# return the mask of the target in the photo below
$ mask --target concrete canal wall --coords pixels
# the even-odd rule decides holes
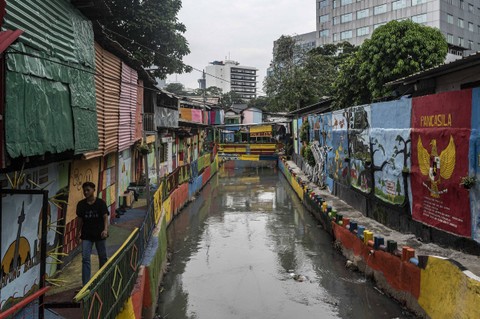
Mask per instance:
[[[478,318],[480,299],[480,278],[458,262],[452,259],[423,253],[426,249],[419,246],[415,249],[400,243],[407,237],[395,236],[395,232],[383,226],[378,227],[378,223],[365,217],[341,201],[315,187],[294,163],[283,158],[279,160],[279,168],[291,186],[308,210],[314,214],[326,231],[334,237],[335,243],[348,260],[346,267],[357,268],[373,278],[379,288],[403,304],[418,315],[424,318]],[[463,256],[458,252],[463,262],[467,263],[469,268],[478,266],[478,256]],[[391,238],[383,237],[381,232],[389,234]]]
[[[157,225],[150,240],[140,267],[136,284],[130,297],[124,306],[122,311],[117,317],[117,319],[138,319],[143,318],[148,319],[154,317],[157,304],[159,289],[164,273],[167,260],[167,227],[186,204],[195,199],[195,196],[218,171],[219,164],[218,155],[210,164],[205,163],[197,176],[169,191],[164,188],[172,188],[162,182],[154,195],[154,203],[155,217]]]

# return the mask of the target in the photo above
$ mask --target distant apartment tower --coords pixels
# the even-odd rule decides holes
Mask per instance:
[[[256,97],[257,93],[257,74],[258,68],[246,66],[241,66],[238,62],[230,60],[226,60],[224,61],[215,61],[210,63],[210,65],[205,67],[206,79],[206,87],[216,86],[222,89],[223,93],[233,91],[241,95],[242,99],[251,99]]]
[[[403,20],[410,19],[415,22],[438,28],[444,35],[449,45],[449,52],[460,56],[463,51],[478,51],[480,47],[480,0],[334,0],[317,0],[317,29],[319,40],[318,45],[347,41],[355,45],[361,45],[365,39],[369,38],[374,30],[392,20]]]

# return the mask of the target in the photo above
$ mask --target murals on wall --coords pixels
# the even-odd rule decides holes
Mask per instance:
[[[99,198],[103,199],[106,203],[110,213],[110,219],[115,219],[115,213],[117,200],[116,195],[117,194],[116,190],[117,184],[116,185],[117,176],[116,157],[118,156],[117,153],[110,153],[102,158],[100,167],[99,184],[97,188]]]
[[[371,108],[369,104],[362,106],[357,106],[348,109],[349,115],[348,140],[350,160],[350,179],[351,185],[365,193],[370,193],[373,183],[371,176],[370,166],[371,164],[370,139]]]
[[[469,172],[469,176],[475,176],[477,181],[474,187],[469,191],[470,195],[470,206],[472,218],[472,237],[475,241],[480,242],[480,88],[473,89],[472,102],[472,132],[470,142],[470,148],[469,159],[470,165]]]
[[[325,113],[321,115],[319,121],[319,132],[318,132],[320,144],[321,146],[325,147],[326,155],[326,164],[324,167],[326,174],[326,181],[327,189],[331,192],[333,192],[333,184],[334,180],[333,180],[331,172],[329,171],[332,167],[329,168],[328,162],[335,157],[335,153],[332,142],[333,142],[332,135],[332,113]]]
[[[331,112],[331,138],[327,137],[327,145],[332,146],[332,154],[328,158],[328,164],[327,168],[329,177],[341,184],[347,185],[349,180],[348,164],[345,159],[348,157],[348,136],[347,131],[348,123],[347,118],[348,120],[347,112],[343,110]]]
[[[6,310],[25,296],[38,289],[40,274],[40,254],[43,195],[19,195],[6,195],[2,197],[1,218],[1,245],[0,255],[1,259],[0,280],[0,311]],[[26,170],[21,173],[24,178],[20,178],[20,173],[15,177],[10,173],[10,180],[20,180],[17,189],[35,189],[44,188],[49,191],[49,197],[53,200],[49,202],[47,214],[48,225],[47,244],[47,257],[46,272],[47,278],[53,275],[57,269],[56,253],[61,251],[61,237],[65,214],[63,201],[68,200],[68,184],[69,162],[63,162]],[[10,183],[4,174],[0,179],[5,188],[9,188]]]
[[[412,200],[412,214],[414,219],[437,228],[462,236],[471,236],[471,222],[469,198],[469,191],[459,186],[461,177],[468,175],[469,162],[468,158],[472,108],[472,90],[464,90],[414,98],[412,104],[412,172],[411,176]]]
[[[411,99],[402,99],[397,101],[386,102],[373,104],[371,107],[371,118],[370,141],[372,153],[372,169],[374,173],[375,196],[384,201],[393,204],[400,205],[404,203],[406,199],[408,180],[408,173],[410,170],[410,131],[411,109]]]
[[[66,224],[70,223],[70,222],[76,218],[76,207],[78,202],[84,198],[82,187],[83,183],[88,181],[92,182],[97,186],[97,190],[101,188],[98,184],[99,166],[99,160],[96,158],[88,160],[75,160],[72,164],[72,168],[69,180],[69,196],[67,212],[66,219]]]
[[[132,166],[132,158],[130,149],[126,149],[120,153],[119,157],[118,176],[118,194],[119,196],[125,193],[132,180],[131,176]]]

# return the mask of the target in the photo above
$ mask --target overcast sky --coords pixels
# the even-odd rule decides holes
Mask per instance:
[[[257,67],[259,73],[257,88],[262,90],[262,82],[269,64],[272,58],[273,41],[279,38],[282,34],[289,35],[300,34],[315,31],[315,10],[316,0],[240,0],[236,1],[218,0],[183,0],[183,6],[177,18],[186,25],[187,31],[184,35],[188,41],[191,53],[183,59],[184,63],[203,70],[211,61],[229,59],[237,61],[242,65]],[[173,75],[167,77],[167,83],[174,82],[180,82],[188,88],[198,88],[198,80],[201,76],[201,72],[193,71],[189,74]]]

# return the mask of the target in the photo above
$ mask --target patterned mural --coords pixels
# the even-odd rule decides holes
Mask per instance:
[[[470,142],[469,163],[470,161],[469,176],[475,176],[477,181],[474,187],[470,191],[470,206],[472,218],[472,236],[475,241],[480,242],[480,88],[473,89],[472,102],[472,132]]]

